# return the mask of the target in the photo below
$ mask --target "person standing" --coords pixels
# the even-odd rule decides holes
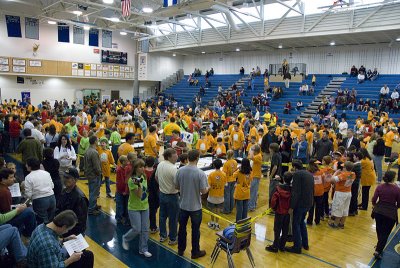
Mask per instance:
[[[314,193],[314,179],[312,174],[303,168],[303,163],[299,160],[294,160],[292,164],[294,171],[292,185],[292,194],[290,204],[290,208],[289,212],[293,214],[293,225],[292,223],[293,232],[294,246],[284,248],[289,252],[298,254],[302,254],[301,253],[303,247],[306,251],[309,249],[307,228],[305,222],[305,218],[307,213],[313,205]]]
[[[327,155],[330,155],[333,150],[333,145],[332,141],[328,138],[329,134],[330,133],[326,130],[324,130],[322,134],[322,138],[316,142],[315,147],[315,158],[321,162],[323,157]]]
[[[383,133],[382,131],[378,131],[377,133],[378,137],[377,138],[376,143],[373,148],[373,155],[372,157],[376,171],[376,176],[379,184],[381,182],[382,178],[382,161],[384,157],[385,153],[385,142],[382,137],[383,137]]]
[[[192,231],[192,245],[191,258],[196,259],[206,255],[206,250],[200,250],[200,226],[202,219],[202,211],[201,194],[205,194],[208,192],[209,188],[207,184],[207,176],[202,170],[197,167],[197,164],[199,160],[200,154],[198,150],[190,150],[188,156],[189,164],[179,169],[176,175],[174,182],[176,187],[180,192],[179,232],[178,235],[178,254],[183,257],[187,242],[187,224],[190,217],[192,225],[191,227]]]
[[[177,169],[174,163],[178,160],[178,156],[175,150],[171,148],[165,150],[163,155],[164,159],[157,167],[155,175],[156,179],[158,182],[160,191],[159,195],[160,209],[159,218],[160,238],[160,242],[163,242],[167,240],[167,235],[166,222],[168,217],[169,240],[168,244],[173,245],[177,244],[177,231],[178,225],[179,203],[179,198],[178,191],[175,187],[174,181],[177,173]]]
[[[23,169],[24,176],[28,176],[28,172],[26,168],[27,159],[31,158],[35,158],[39,160],[40,161],[42,161],[43,157],[43,148],[41,143],[33,137],[30,135],[32,134],[31,129],[27,128],[23,130],[23,134],[25,138],[18,146],[17,149],[17,153],[21,153],[22,155]]]
[[[97,147],[98,138],[94,135],[89,138],[89,142],[90,146],[86,152],[84,156],[84,174],[88,181],[89,191],[89,202],[88,215],[99,215],[100,213],[99,208],[101,207],[97,205],[97,199],[99,195],[101,180],[101,173],[102,175],[101,167],[101,163],[100,158],[96,149]]]
[[[387,171],[383,178],[384,183],[378,186],[375,191],[374,195],[372,199],[373,208],[372,217],[375,218],[376,224],[376,229],[378,241],[376,247],[374,254],[375,258],[379,259],[383,256],[381,255],[391,231],[398,220],[397,211],[400,206],[400,189],[397,185],[393,184],[394,179],[396,175],[394,171]]]
[[[361,153],[363,154],[363,157],[361,161],[362,172],[361,173],[362,202],[359,206],[360,211],[361,210],[366,210],[368,209],[369,197],[369,193],[371,186],[375,184],[376,178],[373,162],[367,150],[363,149],[361,149]]]

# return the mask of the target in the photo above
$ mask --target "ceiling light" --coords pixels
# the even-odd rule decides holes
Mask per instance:
[[[48,24],[55,25],[57,23],[54,21],[49,20],[48,23]]]
[[[396,41],[400,41],[400,36],[396,38]]]
[[[331,41],[330,44],[331,46],[335,46],[335,41]]]
[[[78,10],[76,10],[72,12],[74,14],[78,16],[82,15],[82,11]]]
[[[240,50],[240,48],[236,48],[236,51],[239,52]]]
[[[152,13],[153,11],[153,9],[149,7],[145,7],[141,10],[145,13]]]
[[[113,17],[108,19],[111,21],[114,22],[119,22],[120,21],[119,18],[115,17]]]
[[[278,48],[281,49],[283,48],[282,44],[279,44]]]
[[[107,4],[111,4],[115,1],[113,0],[103,0],[103,3]]]
[[[90,26],[86,25],[82,28],[84,28],[84,30],[90,30]]]
[[[177,55],[174,53],[171,55],[174,57]]]
[[[127,32],[122,31],[121,30],[120,35],[126,36],[127,34]]]
[[[203,51],[200,53],[204,54],[207,52]]]

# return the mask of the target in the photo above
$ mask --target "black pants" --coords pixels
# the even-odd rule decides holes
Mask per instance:
[[[155,201],[151,202],[149,202],[149,215],[150,225],[150,229],[153,230],[157,229],[157,222],[156,217],[157,211],[159,207],[159,205],[154,203]]]
[[[328,192],[324,192],[323,199],[323,211],[325,215],[329,215],[329,190]]]
[[[370,188],[372,186],[362,186],[362,205],[361,205],[363,209],[368,209],[369,198],[369,194]]]
[[[178,251],[184,252],[186,248],[187,244],[187,225],[189,218],[191,219],[192,243],[192,252],[191,250],[192,255],[199,253],[200,249],[200,227],[202,220],[202,210],[194,211],[187,211],[180,208],[179,219],[178,244]]]
[[[92,252],[88,250],[84,250],[80,260],[69,265],[68,267],[73,268],[92,268],[94,265],[94,256]]]
[[[380,214],[376,214],[375,216],[376,224],[376,229],[378,241],[376,247],[376,251],[380,253],[382,252],[385,246],[389,236],[395,224],[395,220]]]
[[[280,214],[276,213],[275,215],[274,224],[274,240],[273,245],[275,248],[284,249],[287,239],[290,221],[290,215],[288,214]]]
[[[349,213],[356,213],[358,209],[358,198],[359,184],[359,180],[358,182],[354,181],[351,187],[351,199],[349,209]]]
[[[320,223],[320,220],[323,215],[323,196],[314,196],[314,203],[310,210],[309,209],[307,221],[308,224],[312,224],[314,217],[314,210],[315,212],[315,223],[318,224]]]

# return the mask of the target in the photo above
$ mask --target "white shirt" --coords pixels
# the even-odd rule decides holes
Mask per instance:
[[[358,78],[357,76],[358,80],[364,80],[365,78],[366,77],[362,74],[358,74]]]
[[[353,138],[354,137],[349,137],[351,138],[348,138],[346,146],[346,148],[349,148],[352,142]]]
[[[38,130],[34,128],[32,129],[31,130],[31,136],[35,138],[37,140],[44,143],[45,142],[45,138],[43,134]]]
[[[345,136],[347,135],[348,123],[346,122],[340,122],[338,126],[339,130],[339,134],[340,133]]]
[[[36,171],[32,171],[26,176],[25,181],[25,193],[27,197],[33,200],[44,197],[49,197],[47,196],[55,195],[54,194],[53,190],[54,186],[52,179],[50,175],[47,171],[39,170],[34,170]]]
[[[380,93],[384,95],[389,93],[389,87],[384,88],[386,87],[382,87],[380,91]]]
[[[393,91],[395,92],[392,92],[391,97],[393,99],[398,99],[399,97],[399,93],[397,91]]]
[[[259,120],[260,114],[260,113],[258,110],[255,114],[254,118],[255,120]]]
[[[158,180],[160,192],[164,193],[165,194],[174,194],[178,193],[178,191],[175,187],[174,181],[177,171],[177,169],[175,165],[170,162],[166,160],[164,160],[158,165],[155,176]]]
[[[34,127],[33,123],[29,121],[27,121],[24,125],[24,129],[33,129]]]
[[[76,154],[74,149],[71,145],[71,149],[64,147],[60,146],[62,147],[60,149],[57,145],[54,150],[54,159],[57,159],[60,163],[60,167],[71,167],[72,165],[72,161],[75,161],[76,159]],[[66,158],[69,157],[69,159]]]

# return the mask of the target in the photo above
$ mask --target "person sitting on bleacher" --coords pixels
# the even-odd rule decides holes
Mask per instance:
[[[372,81],[376,80],[378,78],[379,74],[376,67],[375,69],[374,67],[374,71],[372,73],[372,77],[369,79]]]
[[[385,83],[384,85],[380,90],[380,98],[386,98],[388,96],[390,88],[389,90],[389,88]]]
[[[240,70],[240,74],[243,75],[244,75],[245,71],[243,67],[241,67]]]
[[[298,100],[296,106],[296,110],[299,111],[303,106],[304,108],[303,104],[304,103],[300,100]]]
[[[357,83],[360,84],[364,82],[365,80],[365,73],[361,71],[360,71],[357,77]]]
[[[360,74],[362,72],[365,76],[366,72],[366,68],[362,65],[361,65],[358,71],[359,71]]]
[[[291,104],[289,100],[288,102],[286,102],[284,109],[284,114],[290,114],[290,111],[292,107],[291,108]]]
[[[358,73],[358,71],[356,67],[354,66],[356,65],[353,65],[350,72],[350,77],[356,77]]]
[[[394,100],[400,99],[399,98],[399,94],[395,88],[391,95],[391,99]]]

